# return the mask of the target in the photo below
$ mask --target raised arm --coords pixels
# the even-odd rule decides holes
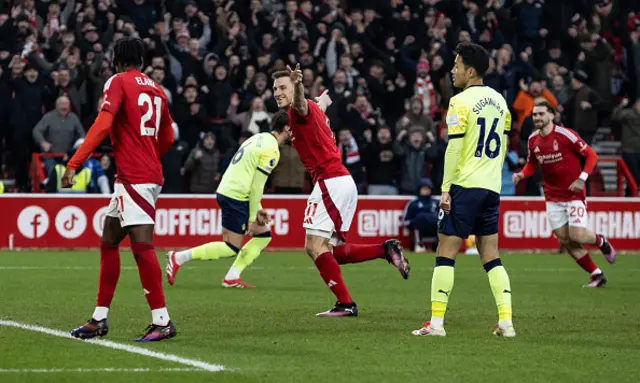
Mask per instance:
[[[297,64],[295,70],[291,70],[291,68],[287,65],[287,69],[290,73],[290,77],[294,87],[292,105],[295,112],[299,115],[303,117],[308,116],[309,109],[307,101],[305,97],[304,91],[304,87],[302,83],[302,72],[299,64]]]

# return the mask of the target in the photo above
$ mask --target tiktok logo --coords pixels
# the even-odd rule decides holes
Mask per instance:
[[[56,216],[55,223],[56,229],[61,236],[67,239],[73,239],[77,238],[84,233],[87,225],[87,218],[84,212],[79,208],[75,206],[67,206],[60,210]]]
[[[28,206],[19,214],[17,223],[19,231],[25,238],[32,239],[36,239],[42,237],[47,231],[49,227],[49,217],[46,211],[39,206]]]

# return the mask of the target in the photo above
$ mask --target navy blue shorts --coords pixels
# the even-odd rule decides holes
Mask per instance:
[[[466,188],[455,185],[450,188],[451,204],[451,212],[447,215],[440,209],[439,218],[438,230],[441,234],[456,236],[465,239],[472,234],[480,236],[486,236],[498,233],[498,228],[500,195],[490,190],[479,188]]]
[[[249,201],[240,201],[225,196],[218,193],[216,196],[221,212],[222,227],[235,233],[242,234],[246,232],[249,215]]]

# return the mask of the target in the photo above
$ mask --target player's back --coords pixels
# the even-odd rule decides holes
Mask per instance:
[[[118,173],[117,177],[121,181],[133,184],[150,183],[161,185],[163,183],[162,168],[158,147],[158,142],[168,135],[167,128],[173,136],[171,129],[172,120],[169,113],[167,97],[162,89],[146,75],[136,70],[131,69],[125,72],[117,74],[110,78],[105,85],[102,110],[110,111],[114,116],[114,122],[110,133],[115,155],[116,166]]]
[[[307,100],[309,106],[307,116],[299,116],[292,107],[289,110],[289,118],[291,125],[293,147],[297,150],[301,161],[312,177],[314,183],[322,179],[334,178],[350,174],[342,162],[341,155],[337,147],[335,137],[330,127],[329,119],[316,103],[311,101]]]
[[[246,140],[236,152],[232,158],[227,169],[224,174],[216,192],[227,197],[242,201],[248,201],[253,181],[256,171],[260,171],[268,175],[278,163],[279,159],[279,149],[278,142],[274,135],[270,133],[259,133]]]
[[[447,118],[450,139],[464,139],[455,177],[451,183],[466,188],[481,188],[500,193],[502,180],[502,170],[507,147],[507,136],[511,126],[511,115],[505,100],[500,93],[487,86],[478,85],[469,87],[459,94],[452,98]]]

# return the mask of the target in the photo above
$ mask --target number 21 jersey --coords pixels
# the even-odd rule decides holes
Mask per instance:
[[[159,85],[144,74],[132,69],[125,72],[114,75],[105,83],[101,111],[110,112],[114,117],[114,121],[110,131],[110,135],[114,150],[117,173],[117,179],[121,182],[132,184],[163,184],[162,166],[160,159],[160,148],[170,142],[173,138],[172,121],[169,111],[167,97]]]
[[[511,125],[511,115],[505,100],[500,94],[488,86],[480,85],[472,85],[451,99],[446,119],[449,139],[463,139],[463,144],[455,175],[452,180],[452,184],[467,188],[481,188],[500,193],[502,181],[502,172],[508,141],[508,135]]]

